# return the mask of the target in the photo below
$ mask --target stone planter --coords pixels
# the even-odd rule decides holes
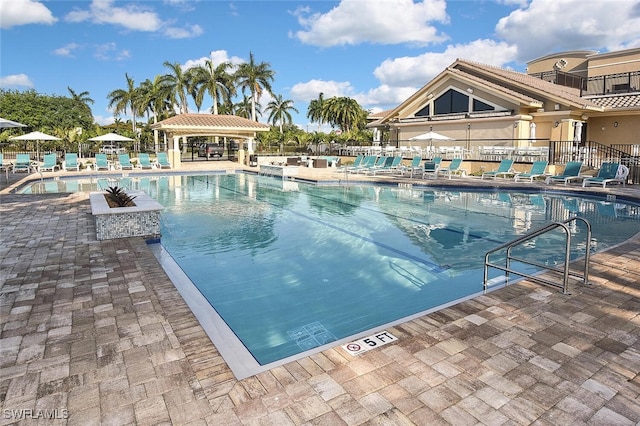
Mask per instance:
[[[160,236],[160,214],[164,207],[142,191],[126,190],[127,195],[136,197],[134,201],[137,206],[131,207],[110,208],[106,200],[104,192],[90,192],[90,198],[91,210],[95,220],[97,239],[102,240],[140,236],[152,241],[159,240]]]

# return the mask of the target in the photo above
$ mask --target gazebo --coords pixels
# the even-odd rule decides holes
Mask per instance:
[[[171,142],[168,151],[169,158],[174,168],[180,167],[180,151],[179,146],[180,138],[183,138],[183,144],[187,145],[187,138],[193,136],[215,136],[235,138],[247,141],[247,147],[249,154],[253,153],[253,142],[258,132],[265,132],[271,129],[269,125],[264,124],[241,117],[230,115],[197,114],[189,113],[175,116],[152,125],[151,128],[154,130],[164,131]]]

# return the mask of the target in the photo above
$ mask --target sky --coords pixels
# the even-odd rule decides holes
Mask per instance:
[[[257,63],[266,62],[275,73],[272,88],[275,94],[292,101],[298,112],[292,111],[293,123],[306,130],[318,129],[306,116],[309,102],[323,93],[325,98],[344,96],[357,100],[362,107],[373,112],[394,108],[459,58],[525,72],[527,62],[552,53],[577,50],[611,51],[640,47],[640,0],[397,0],[287,1],[150,0],[144,1],[84,0],[0,0],[0,88],[20,91],[32,89],[42,94],[69,96],[69,87],[76,93],[87,92],[95,102],[91,107],[95,120],[102,125],[114,122],[114,113],[108,106],[108,92],[127,88],[126,75],[132,77],[137,87],[143,81],[169,72],[164,62],[179,63],[185,70],[212,58],[215,65],[227,60],[236,65],[247,61],[252,52]],[[272,98],[265,94],[260,101],[264,109]],[[202,108],[206,112],[211,106],[211,99],[207,97]],[[269,115],[265,111],[258,121],[266,123]],[[198,112],[191,100],[188,112]],[[130,118],[129,114],[120,114],[122,121]]]

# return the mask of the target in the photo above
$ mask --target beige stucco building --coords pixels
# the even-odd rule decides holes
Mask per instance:
[[[369,127],[391,145],[399,146],[416,145],[461,145],[469,158],[476,158],[484,146],[500,146],[513,148],[536,147],[547,149],[551,165],[567,161],[566,150],[573,148],[600,152],[602,155],[590,157],[594,167],[607,158],[640,157],[640,48],[602,54],[592,51],[578,51],[553,54],[528,62],[527,74],[461,59],[457,60],[397,107],[370,117]],[[412,138],[430,131],[455,139],[451,141],[416,140]]]

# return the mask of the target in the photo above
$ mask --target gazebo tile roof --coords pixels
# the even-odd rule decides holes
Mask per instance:
[[[216,128],[230,128],[247,130],[254,129],[258,129],[262,130],[271,128],[271,126],[241,117],[230,115],[196,114],[189,113],[173,116],[158,123],[153,127],[188,127],[199,128],[203,127]]]

